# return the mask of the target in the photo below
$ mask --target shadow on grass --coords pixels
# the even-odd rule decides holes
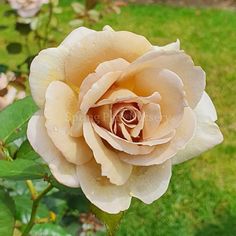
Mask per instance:
[[[223,212],[225,213],[217,218],[217,222],[215,224],[213,223],[203,225],[203,227],[196,232],[195,236],[235,236],[236,234],[236,218],[235,214],[234,216],[228,212]]]

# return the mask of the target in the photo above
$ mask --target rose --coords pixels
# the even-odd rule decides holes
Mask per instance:
[[[130,32],[122,31],[115,32],[109,27],[105,27],[101,33],[82,27],[75,30],[56,48],[51,48],[41,51],[32,63],[29,78],[32,95],[40,110],[29,121],[27,135],[32,146],[48,164],[54,177],[63,184],[72,187],[80,187],[88,199],[99,208],[110,213],[115,213],[128,209],[132,197],[136,197],[146,203],[150,203],[157,199],[165,193],[170,180],[172,163],[177,164],[197,155],[221,142],[223,137],[216,123],[216,111],[208,95],[204,92],[205,84],[205,73],[200,67],[196,67],[189,56],[179,49],[179,41],[163,47],[152,46],[145,38]]]
[[[0,110],[4,109],[4,108],[12,103],[16,100],[24,98],[26,96],[25,91],[21,89],[14,86],[14,82],[16,79],[15,74],[12,72],[8,72],[5,74],[6,73],[1,73],[0,76]]]
[[[12,8],[13,9],[17,11],[18,15],[24,18],[31,17],[32,17],[37,14],[43,4],[47,4],[48,2],[48,0],[8,0]]]

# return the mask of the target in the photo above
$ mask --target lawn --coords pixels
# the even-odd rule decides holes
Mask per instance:
[[[172,180],[168,191],[161,199],[150,205],[145,205],[139,201],[135,200],[123,219],[118,235],[153,236],[236,236],[236,112],[235,108],[236,94],[236,16],[235,11],[205,9],[183,8],[155,5],[130,5],[123,8],[121,15],[108,15],[100,22],[92,27],[100,30],[104,25],[109,24],[116,30],[129,30],[145,36],[154,44],[161,45],[172,42],[179,38],[183,49],[192,56],[196,64],[203,67],[207,75],[207,91],[213,100],[218,112],[218,123],[224,135],[224,143],[196,158],[179,166],[174,166]],[[5,46],[9,39],[17,38],[17,34],[9,27],[0,31],[0,63],[9,64],[12,70],[23,59],[19,56],[9,56],[5,50]],[[64,31],[56,35],[59,43],[71,29],[67,23],[73,13],[68,5],[68,1],[60,1],[65,11],[60,17],[60,26]],[[3,7],[0,10],[1,24],[11,24],[10,18],[2,18]],[[32,42],[32,50],[37,51],[36,47]]]

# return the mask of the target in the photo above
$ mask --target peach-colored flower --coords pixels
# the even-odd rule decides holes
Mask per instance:
[[[217,118],[215,108],[205,90],[205,73],[201,68],[194,65],[190,57],[183,51],[179,49],[179,41],[163,47],[154,46],[145,38],[130,32],[122,31],[116,32],[109,27],[105,27],[103,31],[98,32],[82,27],[75,30],[56,48],[51,48],[41,51],[32,63],[30,74],[30,84],[33,97],[40,109],[30,120],[27,133],[30,143],[48,164],[54,177],[63,184],[72,187],[80,187],[88,199],[99,208],[110,213],[115,213],[128,209],[132,197],[136,197],[146,203],[150,203],[162,196],[167,189],[171,176],[171,169],[172,163],[177,164],[197,155],[221,142],[223,138],[219,129],[215,122]]]
[[[17,11],[18,15],[24,18],[31,17],[35,16],[38,12],[43,4],[46,4],[50,1],[46,0],[8,0],[12,8],[13,9]]]

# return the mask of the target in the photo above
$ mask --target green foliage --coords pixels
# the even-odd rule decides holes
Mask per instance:
[[[25,140],[22,144],[17,152],[16,157],[17,160],[22,159],[30,160],[34,161],[38,161],[41,160],[39,155],[34,151],[30,144],[28,140]]]
[[[22,35],[28,35],[31,31],[31,29],[30,24],[23,23],[17,22],[16,21],[15,29]]]
[[[24,194],[15,196],[13,198],[15,202],[16,208],[16,219],[23,223],[23,224],[27,224],[28,220],[29,221],[31,213],[32,201],[30,195],[27,193]],[[49,214],[48,209],[46,205],[42,203],[40,203],[39,208],[37,212],[37,218],[49,217],[48,216]],[[24,183],[22,183],[22,187],[25,187]]]
[[[22,45],[20,43],[16,42],[13,42],[9,43],[6,47],[6,48],[9,54],[17,54],[21,53],[22,49]]]
[[[26,124],[30,118],[38,109],[37,107],[30,96],[29,96],[12,104],[2,111],[0,113],[0,122],[1,126],[0,133],[0,140],[4,143],[9,143],[13,141],[18,138],[19,138],[19,132],[21,137],[22,136],[22,132],[24,133],[26,128]]]
[[[103,211],[95,206],[96,205],[91,204],[90,208],[91,210],[99,220],[105,224],[107,230],[107,234],[110,236],[114,236],[115,235],[118,228],[121,220],[123,216],[124,212],[121,212],[117,214],[110,214]]]
[[[62,226],[61,228],[61,226],[49,223],[41,225],[36,225],[33,229],[31,233],[32,235],[36,235],[55,236],[72,236],[72,235],[66,232]]]
[[[9,161],[1,160],[0,163],[0,178],[15,180],[19,180],[36,179],[42,179],[47,176],[47,170],[46,166],[42,164],[38,164],[37,162],[30,160],[17,159],[13,161]]]
[[[8,236],[12,236],[14,228],[15,222],[15,206],[14,202],[7,192],[2,189],[0,189],[0,235]]]

